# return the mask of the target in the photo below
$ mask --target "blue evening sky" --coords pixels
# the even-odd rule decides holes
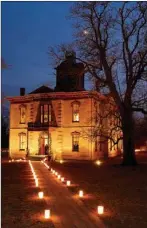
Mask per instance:
[[[2,56],[7,64],[12,65],[10,70],[2,70],[2,90],[6,91],[6,95],[10,95],[14,93],[19,95],[19,87],[26,87],[28,92],[43,84],[47,83],[52,85],[52,88],[55,84],[55,77],[53,73],[55,73],[54,69],[49,66],[49,58],[47,53],[48,47],[60,44],[60,43],[69,42],[72,40],[72,30],[71,21],[66,19],[69,14],[69,10],[73,2],[2,2],[1,6],[2,16]]]

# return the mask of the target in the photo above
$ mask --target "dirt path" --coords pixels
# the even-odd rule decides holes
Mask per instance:
[[[56,228],[102,228],[106,227],[104,225],[98,217],[97,215],[93,215],[81,204],[79,199],[74,199],[72,194],[65,185],[66,184],[61,183],[42,163],[38,162],[32,162],[32,164],[39,179],[39,187],[43,189],[48,198],[46,199],[47,203],[51,209],[51,212],[52,220]]]

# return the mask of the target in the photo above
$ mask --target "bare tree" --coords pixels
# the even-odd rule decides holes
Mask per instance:
[[[134,134],[134,128],[133,111],[145,113],[147,112],[145,105],[147,104],[147,45],[146,41],[147,29],[147,2],[121,2],[117,3],[111,2],[76,2],[71,9],[71,16],[75,26],[74,41],[74,46],[77,49],[78,59],[84,63],[86,71],[91,77],[96,79],[96,81],[101,87],[105,87],[111,94],[117,107],[117,110],[120,116],[123,135],[123,165],[136,165]],[[53,48],[50,53],[53,54],[57,53]],[[56,55],[59,61],[59,55]]]

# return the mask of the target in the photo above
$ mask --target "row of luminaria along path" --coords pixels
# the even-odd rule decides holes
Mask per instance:
[[[45,163],[45,159],[40,162],[50,171],[50,172],[53,177],[53,178],[50,179],[54,179],[55,176],[58,181],[56,182],[61,184],[68,187],[69,188],[72,186],[71,181],[62,176],[54,169]],[[29,159],[28,163],[30,167],[33,177],[35,186],[37,189],[38,195],[37,197],[41,200],[47,201],[45,199],[44,193],[41,189],[41,183],[39,183],[38,172],[36,173],[31,161]],[[52,210],[51,206],[47,206],[42,213],[42,217],[46,220],[50,220],[49,219],[52,221]],[[97,206],[97,211],[95,212],[99,215],[102,215],[104,212],[104,208],[102,205],[98,205],[100,206]],[[78,194],[77,195],[79,199],[84,198],[86,194],[85,194],[83,190],[79,190]],[[99,219],[98,222],[98,226],[95,224],[94,224],[91,226],[90,225],[87,227],[95,227],[94,225],[96,225],[96,227],[106,227],[101,223]],[[18,162],[22,161],[26,162],[28,160],[17,160],[11,159],[13,160],[9,160],[9,162]],[[82,208],[82,212],[81,217],[83,213],[84,215],[88,212]],[[47,176],[43,178],[45,179],[48,177],[47,172],[43,169]],[[86,227],[88,226],[84,226],[78,225],[78,228]],[[78,220],[79,214],[79,212],[77,209],[78,216],[76,216]],[[56,184],[56,189],[58,188],[58,184]],[[88,219],[86,214],[85,219]],[[59,203],[57,199],[57,204]],[[46,201],[47,205],[49,204]],[[62,191],[63,189],[61,185]],[[55,200],[56,202],[56,198],[55,196]],[[73,204],[74,204],[73,200],[72,203]],[[88,224],[92,224],[92,222]],[[61,227],[65,227],[64,225]],[[42,169],[41,166],[40,169]],[[80,207],[81,209],[81,204]],[[37,169],[37,166],[36,167]],[[67,195],[67,192],[66,193]],[[68,202],[67,203],[68,205]],[[72,211],[72,208],[71,209]]]
[[[66,184],[67,187],[70,187],[71,186],[71,182],[70,180],[66,180],[66,178],[65,178],[59,174],[56,170],[52,168],[45,163],[45,160],[41,161],[41,163],[45,165],[45,167],[51,171],[51,172],[57,179],[61,181],[61,183]],[[98,215],[102,215],[104,212],[104,206],[100,205],[97,206],[97,211]],[[78,194],[79,198],[83,198],[84,197],[84,193],[83,190],[79,190]]]

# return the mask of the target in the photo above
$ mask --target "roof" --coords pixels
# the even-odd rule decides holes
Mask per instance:
[[[28,94],[33,94],[46,93],[54,92],[54,90],[49,87],[42,85],[44,86],[42,86],[31,92]]]

